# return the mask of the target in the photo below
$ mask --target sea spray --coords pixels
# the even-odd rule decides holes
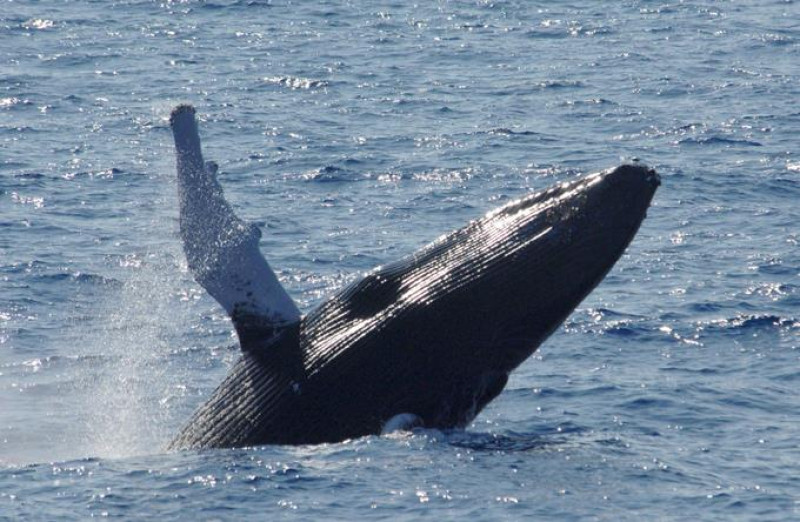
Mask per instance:
[[[171,367],[169,360],[170,351],[176,348],[176,338],[189,329],[186,309],[194,303],[181,300],[181,279],[178,260],[174,255],[150,253],[142,256],[128,256],[123,262],[129,268],[125,282],[97,303],[97,320],[92,331],[86,333],[84,350],[103,354],[102,362],[83,378],[87,425],[86,436],[89,455],[108,457],[121,457],[158,451],[167,435],[172,397],[181,394],[180,377]]]

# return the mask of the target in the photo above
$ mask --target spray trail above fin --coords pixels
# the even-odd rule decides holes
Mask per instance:
[[[180,203],[180,234],[189,267],[196,281],[224,307],[234,323],[242,348],[246,350],[254,348],[267,341],[284,328],[300,321],[300,312],[279,281],[260,251],[258,245],[261,233],[258,227],[237,217],[224,197],[223,190],[216,177],[217,167],[212,161],[204,164],[194,109],[191,105],[180,105],[172,111],[170,119],[176,149],[179,199]]]

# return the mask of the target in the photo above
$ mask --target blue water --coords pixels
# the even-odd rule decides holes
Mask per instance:
[[[800,517],[800,81],[800,6],[791,0],[570,2],[294,2],[245,1],[187,2],[3,1],[0,23],[0,518],[153,517],[211,519],[271,518],[336,519],[620,519],[791,520]],[[658,169],[664,180],[641,231],[615,269],[550,339],[512,377],[507,388],[464,433],[424,431],[327,445],[166,453],[162,447],[222,378],[238,355],[231,323],[188,274],[179,243],[169,110],[183,101],[197,105],[207,158],[218,160],[226,193],[241,215],[263,226],[262,249],[301,308],[307,311],[366,270],[399,257],[516,196],[636,157]]]

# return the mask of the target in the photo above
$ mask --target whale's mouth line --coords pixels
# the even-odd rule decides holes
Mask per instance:
[[[181,104],[170,117],[176,148],[181,239],[192,276],[225,308],[236,330],[243,353],[227,377],[171,443],[173,449],[331,442],[420,426],[442,430],[464,427],[504,389],[510,372],[530,356],[604,277],[635,235],[660,179],[652,169],[639,165],[625,165],[561,183],[510,202],[397,261],[377,268],[338,292],[303,316],[259,250],[260,228],[237,217],[218,182],[216,164],[204,161],[194,107]]]

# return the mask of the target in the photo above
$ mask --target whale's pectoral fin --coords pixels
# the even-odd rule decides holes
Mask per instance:
[[[281,284],[258,248],[261,232],[258,227],[239,218],[225,199],[222,188],[217,179],[217,164],[211,161],[204,164],[194,109],[188,105],[180,105],[172,111],[170,119],[176,149],[179,199],[180,203],[180,233],[189,267],[196,281],[206,289],[225,309],[232,319],[243,349],[248,350],[255,348],[287,326],[300,320],[300,312]]]

